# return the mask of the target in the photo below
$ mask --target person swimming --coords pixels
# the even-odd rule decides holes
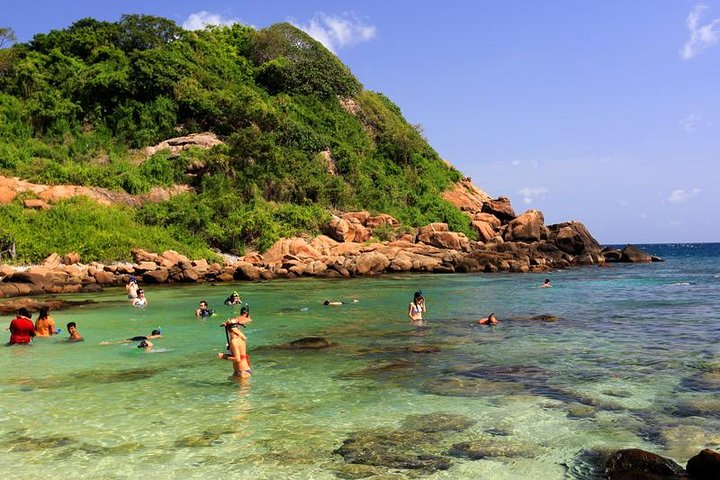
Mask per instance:
[[[77,326],[75,322],[70,322],[66,325],[69,336],[67,341],[72,342],[77,342],[82,341],[85,339],[78,333]]]
[[[323,303],[324,306],[339,306],[344,305],[344,302],[340,301],[335,301],[325,300]]]
[[[542,284],[539,286],[542,288],[551,288],[552,286],[550,279],[546,278]]]
[[[162,338],[162,329],[158,328],[151,331],[150,335],[146,336],[141,336],[143,335],[136,336],[122,340],[112,341],[105,341],[99,343],[102,345],[106,345],[127,343],[145,341],[151,339],[157,339]]]
[[[480,319],[477,323],[481,325],[495,325],[499,323],[494,313],[491,313],[488,317]]]

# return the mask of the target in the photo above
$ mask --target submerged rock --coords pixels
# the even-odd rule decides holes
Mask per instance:
[[[474,397],[500,396],[511,395],[520,395],[528,392],[519,384],[510,382],[496,381],[479,378],[442,377],[430,381],[421,388],[422,392],[436,395],[447,396]]]
[[[681,417],[698,416],[705,417],[720,418],[720,399],[716,398],[713,396],[695,396],[680,401],[676,406],[674,413]]]
[[[506,441],[488,440],[476,440],[454,444],[448,452],[448,455],[461,458],[468,458],[472,460],[477,460],[488,457],[518,457],[533,458],[538,455],[538,448]]]
[[[343,445],[334,452],[342,456],[346,463],[414,470],[420,470],[431,472],[449,469],[452,462],[449,458],[433,454],[428,451],[433,439],[430,435],[411,430],[395,430],[383,432],[373,431],[354,434],[343,442]]]
[[[337,345],[322,337],[306,337],[300,339],[289,342],[286,346],[286,348],[293,349],[322,349],[331,347]]]
[[[478,422],[465,416],[457,414],[438,412],[429,414],[415,415],[408,416],[401,426],[406,429],[419,431],[425,433],[450,432],[457,432],[466,430]]]
[[[605,471],[607,476],[610,480],[619,479],[633,479],[642,480],[682,478],[686,471],[678,464],[672,460],[644,450],[638,449],[624,449],[616,452],[606,461]]]

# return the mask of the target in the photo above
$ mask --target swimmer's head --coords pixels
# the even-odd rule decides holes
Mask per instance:
[[[421,290],[419,290],[414,293],[414,299],[415,301],[420,300],[424,298]]]
[[[329,300],[325,300],[323,303],[323,305],[327,305],[326,306],[330,304]]]
[[[242,307],[240,311],[241,316],[242,315],[249,314],[249,309],[246,307]]]
[[[158,336],[162,334],[161,330],[159,329],[154,329],[153,331],[152,329],[151,335],[154,336],[158,335]]]
[[[199,302],[199,306],[202,308],[203,307],[207,307],[208,305],[206,301],[204,300],[203,300]]]
[[[239,297],[239,295],[237,291],[233,291],[231,296],[234,297]]]
[[[137,348],[146,348],[150,346],[150,344],[145,340],[143,340],[138,344]]]
[[[23,307],[20,307],[17,311],[17,313],[20,317],[21,316],[28,318],[32,318],[32,315],[27,308]]]
[[[137,294],[140,295],[144,295],[144,290],[142,289],[138,289]]]

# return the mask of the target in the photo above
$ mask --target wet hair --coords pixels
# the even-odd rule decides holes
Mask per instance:
[[[143,294],[144,294],[144,290],[142,289],[138,289],[137,293],[138,295]]]
[[[323,303],[323,305],[327,305],[325,306],[329,305],[330,301],[329,303],[329,300],[325,300]]]
[[[155,330],[152,330],[151,334],[152,336],[156,335],[160,335],[162,334],[161,330],[157,329],[153,329]]]
[[[41,307],[39,310],[38,319],[43,319],[48,317],[49,315],[49,308],[47,307]]]
[[[413,298],[413,303],[417,304],[417,301],[424,298],[421,290],[419,290],[415,292]]]
[[[140,341],[137,347],[138,348],[144,348],[149,347],[149,343],[145,340],[141,340],[143,341]]]
[[[249,309],[246,307],[242,307],[240,311],[241,316],[243,314],[249,314]]]
[[[24,307],[20,307],[17,311],[17,313],[20,317],[21,316],[29,318],[32,318],[32,315],[28,309]]]
[[[204,304],[206,306],[208,305],[206,300],[201,300],[199,303],[200,307],[201,306]]]
[[[69,322],[68,324],[67,322],[66,328],[69,329],[72,327],[77,328],[76,322]]]

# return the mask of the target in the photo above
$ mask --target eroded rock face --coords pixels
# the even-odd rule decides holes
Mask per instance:
[[[485,201],[482,206],[481,212],[490,214],[498,218],[503,222],[508,222],[514,219],[516,215],[510,201],[507,197],[502,196],[494,200]]]
[[[540,241],[543,237],[547,237],[544,226],[544,215],[538,210],[528,210],[508,223],[504,238],[505,241],[514,241],[535,242]]]

